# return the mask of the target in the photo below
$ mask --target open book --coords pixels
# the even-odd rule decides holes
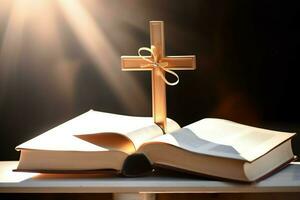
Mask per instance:
[[[294,157],[291,146],[291,138],[296,134],[290,133],[273,131],[244,125],[226,120],[209,118],[198,121],[182,128],[174,120],[167,119],[167,133],[163,134],[161,128],[153,123],[152,118],[127,116],[94,111],[91,110],[46,132],[16,147],[16,149],[21,151],[20,159],[17,171],[50,172],[69,172],[73,173],[82,172],[94,172],[98,170],[115,170],[128,176],[133,172],[141,173],[142,169],[149,169],[142,162],[134,163],[135,156],[139,161],[143,160],[151,166],[157,166],[181,170],[197,174],[201,174],[209,176],[250,182],[259,179],[292,161]],[[146,159],[141,159],[141,154]]]

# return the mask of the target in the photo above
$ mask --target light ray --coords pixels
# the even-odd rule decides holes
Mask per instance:
[[[12,5],[12,1],[10,0],[0,0],[0,22],[6,18],[7,14],[10,9],[10,8]],[[1,29],[3,27],[0,27],[0,31]]]
[[[26,71],[26,76],[30,76],[30,82],[35,83],[37,82],[42,84],[35,84],[37,89],[41,91],[47,90],[47,93],[41,93],[44,95],[51,95],[51,92],[59,94],[60,100],[63,100],[66,108],[72,109],[74,97],[74,79],[76,71],[78,71],[77,60],[71,61],[64,55],[64,51],[61,39],[57,25],[56,14],[57,9],[55,9],[54,4],[52,0],[16,0],[10,1],[4,0],[0,0],[0,12],[4,8],[12,8],[10,13],[6,11],[6,15],[9,15],[8,22],[1,42],[0,57],[0,102],[4,99],[9,81],[15,84],[14,77],[18,75],[18,70]],[[44,80],[45,74],[52,79]],[[1,19],[6,18],[2,14]]]
[[[0,68],[0,83],[1,89],[0,100],[5,95],[6,89],[7,84],[8,80],[12,80],[15,73],[17,63],[21,49],[23,33],[25,22],[28,16],[29,10],[26,9],[27,6],[26,1],[21,0],[17,0],[12,3],[12,8],[7,26],[6,30],[4,34],[0,51],[0,59],[1,63]]]
[[[29,56],[30,60],[35,62],[32,66],[32,73],[39,82],[45,83],[40,85],[40,90],[47,90],[50,92],[44,95],[48,95],[52,92],[59,95],[60,100],[64,101],[65,108],[72,110],[74,105],[74,94],[75,90],[74,85],[76,74],[78,70],[78,60],[71,60],[65,55],[64,48],[62,44],[62,37],[61,37],[58,25],[60,23],[56,19],[57,10],[52,0],[39,0],[39,4],[35,5],[35,8],[31,15],[29,27],[31,31],[32,41],[31,48],[33,48],[32,55]],[[38,76],[41,74],[46,74],[52,78],[46,81],[43,80],[44,76]]]
[[[146,98],[144,92],[141,87],[137,84],[135,80],[128,75],[121,75],[120,70],[120,57],[110,43],[103,32],[100,27],[81,3],[77,0],[68,0],[70,1],[58,0],[59,4],[62,10],[64,15],[78,39],[80,43],[92,60],[96,65],[98,70],[103,74],[103,77],[112,87],[117,96],[119,96],[122,102],[130,112],[137,112],[138,108],[146,107],[150,105]],[[139,107],[137,107],[135,103],[132,103],[132,96],[136,96],[135,101],[139,103]]]
[[[127,1],[120,1],[112,3],[111,1],[104,0],[100,1],[96,0],[86,0],[85,3],[87,10],[88,8],[89,13],[93,14],[93,17],[97,19],[101,25],[101,27],[105,28],[108,30],[116,30],[110,32],[110,37],[119,42],[113,45],[117,45],[119,49],[130,54],[131,48],[128,48],[137,45],[137,38],[133,35],[130,34],[132,31],[144,34],[147,39],[149,34],[145,27],[147,27],[147,21],[142,17],[136,17],[142,15],[146,12],[150,11],[144,7],[142,1],[138,1],[129,5]],[[138,44],[145,46],[150,45],[145,39],[144,43]]]
[[[0,43],[0,102],[8,89],[8,82],[15,84],[14,77],[17,77],[21,72],[26,71],[26,77],[30,78],[31,84],[40,83],[35,86],[38,90],[48,89],[48,96],[51,92],[60,93],[60,99],[66,100],[68,105],[72,105],[75,91],[74,84],[75,78],[81,61],[68,58],[61,40],[60,30],[58,26],[62,23],[57,20],[57,8],[59,7],[79,42],[79,44],[87,53],[106,83],[107,81],[124,107],[131,113],[138,113],[147,111],[150,106],[150,101],[142,88],[130,74],[122,73],[120,67],[120,55],[116,49],[124,48],[134,43],[134,38],[127,35],[123,35],[121,31],[113,32],[122,21],[118,21],[118,14],[114,12],[109,16],[110,3],[103,1],[99,2],[95,1],[63,0],[0,0],[0,22],[8,21],[6,29],[4,29]],[[112,32],[108,39],[101,27],[102,25]],[[95,4],[103,13],[98,16],[98,10],[92,9]],[[115,40],[120,41],[125,41],[112,44],[110,40]],[[51,79],[43,80],[44,76],[48,74]],[[109,24],[110,16],[114,22]],[[143,26],[138,26],[141,31]],[[132,103],[133,100],[139,104]],[[7,11],[8,7],[10,12]]]

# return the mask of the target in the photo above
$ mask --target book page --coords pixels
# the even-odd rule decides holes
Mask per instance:
[[[56,127],[22,144],[16,147],[18,149],[54,150],[59,151],[98,151],[119,150],[128,153],[132,153],[135,149],[134,145],[138,146],[146,140],[163,134],[162,130],[153,123],[153,119],[150,117],[137,117],[114,114],[90,110],[83,114]]]
[[[230,158],[235,159],[246,160],[250,162],[265,154],[273,148],[290,138],[294,135],[294,133],[290,133],[274,131],[244,125],[226,120],[209,118],[201,120],[190,125],[186,126],[179,130],[166,135],[161,136],[150,141],[153,142],[160,142],[167,143],[192,152],[215,156]]]
[[[159,136],[163,135],[163,132],[160,127],[154,124],[152,124],[152,125],[136,130],[127,134],[126,135],[130,138],[134,145],[137,150],[141,145],[150,140]],[[167,120],[166,133],[169,133],[180,129],[180,127],[174,120],[168,119]]]

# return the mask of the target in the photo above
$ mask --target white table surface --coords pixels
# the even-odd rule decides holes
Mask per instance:
[[[295,162],[291,164],[286,168],[270,177],[257,183],[247,184],[242,183],[218,181],[198,178],[198,177],[177,175],[173,176],[168,175],[131,178],[127,178],[110,175],[45,175],[34,173],[13,172],[12,170],[17,166],[17,161],[0,161],[0,192],[3,193],[176,193],[180,192],[191,193],[250,193],[273,192],[300,192],[300,163]]]

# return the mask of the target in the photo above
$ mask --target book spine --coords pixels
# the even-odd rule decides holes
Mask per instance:
[[[151,163],[145,155],[141,153],[135,153],[133,154],[128,156],[125,160],[122,167],[121,174],[127,177],[134,177],[151,175],[152,174],[154,170]]]

